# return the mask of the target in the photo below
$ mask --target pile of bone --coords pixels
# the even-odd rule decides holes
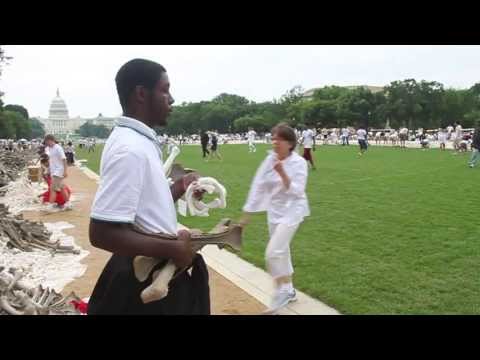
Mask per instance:
[[[19,214],[23,211],[40,211],[44,209],[44,206],[41,198],[43,194],[47,189],[47,185],[45,183],[33,182],[29,180],[27,172],[29,171],[25,170],[21,172],[21,176],[7,185],[0,188],[0,202],[8,206],[9,212],[15,215]],[[75,200],[71,198],[70,201],[72,202]]]
[[[0,239],[6,242],[7,247],[14,248],[24,251],[33,251],[33,249],[38,249],[50,251],[54,254],[57,253],[68,253],[79,254],[80,250],[71,245],[65,245],[61,244],[59,239],[51,241],[51,233],[45,227],[43,223],[23,219],[23,215],[14,215],[9,213],[7,205],[0,204]]]
[[[0,150],[0,188],[8,184],[10,181],[14,181],[19,175],[21,171],[25,169],[29,162],[33,161],[35,159],[39,157],[34,151],[12,152],[4,151]]]
[[[11,268],[7,271],[4,267],[0,267],[0,315],[80,315],[80,313],[71,302],[73,301],[77,302],[81,300],[73,292],[65,297],[49,288],[44,288],[40,285],[36,287],[30,287],[21,281],[24,275],[22,271]]]

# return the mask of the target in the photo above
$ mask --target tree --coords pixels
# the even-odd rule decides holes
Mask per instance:
[[[30,118],[32,119],[29,119],[31,127],[31,138],[43,138],[45,135],[45,130],[43,125],[39,120],[35,118]]]
[[[103,125],[96,125],[92,124],[89,120],[89,122],[84,123],[76,132],[80,134],[80,136],[85,137],[89,137],[106,138],[110,135],[110,130],[106,127]]]
[[[14,124],[12,120],[8,115],[6,111],[0,111],[0,138],[6,139],[10,139],[15,137],[16,135],[16,129]]]
[[[5,110],[1,112],[2,117],[1,121],[3,125],[1,129],[0,137],[7,138],[14,138],[18,139],[23,138],[30,138],[31,134],[31,126],[27,119],[20,113],[13,111]]]
[[[20,105],[15,105],[9,104],[4,107],[4,110],[13,111],[20,113],[25,119],[29,119],[29,115],[28,110],[24,107]]]

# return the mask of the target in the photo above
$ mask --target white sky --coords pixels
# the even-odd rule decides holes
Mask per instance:
[[[59,87],[61,97],[66,101],[70,116],[92,117],[100,113],[106,116],[115,116],[121,113],[115,88],[114,77],[121,65],[131,59],[139,57],[157,61],[167,69],[171,83],[171,90],[177,104],[211,99],[222,92],[237,94],[258,102],[278,98],[295,85],[300,85],[307,90],[313,87],[329,85],[385,85],[392,81],[410,78],[439,81],[447,87],[466,88],[480,81],[480,45],[448,46],[370,46],[358,45],[354,46],[294,45],[289,46],[205,45],[105,46],[84,46],[6,45],[6,54],[14,57],[10,65],[5,66],[0,81],[0,90],[5,91],[4,103],[20,104],[27,108],[31,116],[47,117],[50,103]]]

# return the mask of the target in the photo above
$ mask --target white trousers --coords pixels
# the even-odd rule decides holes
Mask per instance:
[[[249,150],[250,152],[255,151],[256,151],[256,147],[254,142],[250,142],[250,141],[248,142]]]
[[[276,224],[268,223],[269,229],[270,239],[268,243],[265,255],[268,270],[271,276],[275,279],[286,276],[290,276],[294,273],[291,257],[290,244],[300,224],[290,226],[283,224]]]

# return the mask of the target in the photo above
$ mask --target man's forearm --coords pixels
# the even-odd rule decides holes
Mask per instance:
[[[91,220],[89,230],[90,241],[93,246],[117,254],[125,256],[144,256],[167,259],[174,259],[177,255],[179,242],[173,240],[150,236],[139,233],[135,231],[127,224],[117,224]]]
[[[180,197],[181,197],[184,195],[185,191],[183,184],[183,179],[180,179],[175,182],[175,183],[171,185],[170,189],[171,191],[172,197],[175,203]]]

